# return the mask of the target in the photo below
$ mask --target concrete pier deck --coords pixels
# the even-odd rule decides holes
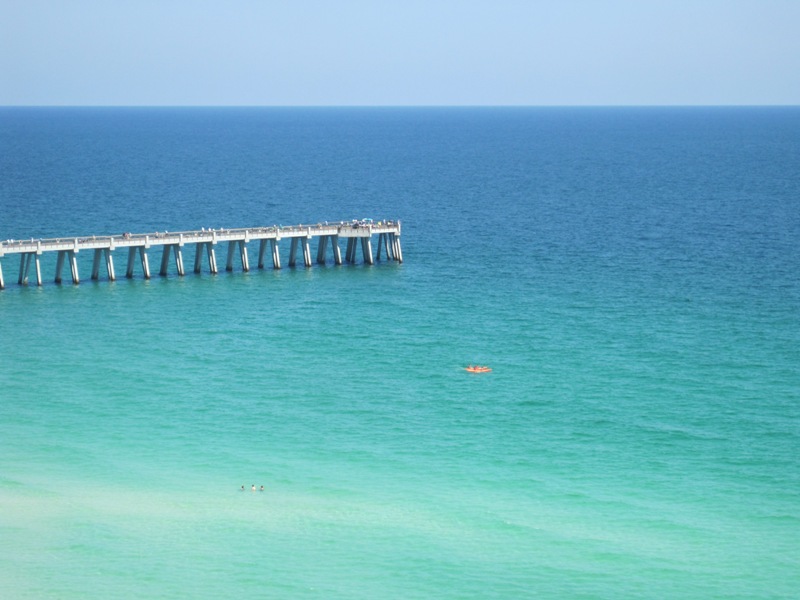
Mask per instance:
[[[80,283],[77,255],[82,251],[93,252],[92,279],[99,279],[102,267],[111,281],[115,280],[114,251],[127,248],[126,278],[133,277],[139,263],[142,277],[151,278],[150,253],[161,249],[159,276],[167,276],[173,258],[177,275],[184,276],[183,248],[188,245],[195,245],[194,272],[201,273],[205,262],[210,273],[218,273],[216,250],[221,243],[227,250],[225,269],[232,272],[235,262],[239,262],[243,271],[250,271],[248,244],[258,242],[258,268],[263,268],[268,259],[276,270],[281,268],[280,242],[287,239],[290,246],[287,265],[294,268],[300,258],[306,268],[312,266],[311,241],[317,240],[316,263],[325,264],[329,246],[334,264],[343,264],[339,243],[340,237],[346,239],[345,263],[357,264],[360,253],[363,264],[372,264],[383,259],[402,263],[402,251],[400,242],[401,226],[399,221],[384,220],[380,221],[363,220],[331,222],[290,226],[274,226],[233,229],[206,229],[176,232],[159,232],[144,234],[127,233],[114,235],[8,240],[0,242],[0,289],[4,289],[3,258],[12,255],[20,255],[18,285],[26,285],[32,277],[38,286],[43,284],[41,258],[46,253],[57,253],[54,281],[61,284],[64,264],[68,263],[72,283]],[[377,248],[373,249],[372,239],[377,234]]]

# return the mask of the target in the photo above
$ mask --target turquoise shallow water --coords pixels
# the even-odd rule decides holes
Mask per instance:
[[[404,263],[89,282],[90,256],[81,256],[82,284],[18,288],[15,260],[1,259],[8,287],[0,295],[0,587],[8,598],[270,597],[279,598],[792,598],[800,586],[800,284],[798,277],[800,114],[796,109],[677,109],[383,110],[3,109],[0,113],[0,238],[246,226],[366,217],[403,219]],[[462,368],[476,361],[494,366],[490,375],[469,375]]]

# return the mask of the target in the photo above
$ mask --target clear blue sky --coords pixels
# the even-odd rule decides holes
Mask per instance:
[[[282,0],[0,0],[0,105],[591,105],[800,104],[800,0]]]

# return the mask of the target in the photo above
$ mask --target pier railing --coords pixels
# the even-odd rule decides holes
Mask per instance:
[[[301,250],[304,266],[312,266],[310,242],[317,239],[317,264],[326,263],[327,248],[330,244],[334,264],[343,264],[339,244],[339,238],[347,239],[346,262],[352,264],[357,262],[359,244],[364,263],[371,264],[381,260],[383,250],[387,260],[402,262],[402,251],[400,243],[401,226],[398,220],[355,220],[283,226],[285,225],[229,229],[205,229],[174,232],[131,233],[17,240],[11,239],[0,242],[0,259],[9,254],[20,255],[19,285],[27,285],[30,274],[35,274],[37,285],[43,285],[40,257],[47,252],[57,252],[55,283],[61,283],[61,273],[65,262],[69,263],[73,283],[79,283],[77,255],[82,249],[94,251],[92,279],[99,279],[100,263],[104,260],[109,280],[115,280],[113,252],[121,248],[128,248],[126,277],[133,277],[138,254],[143,276],[150,279],[149,251],[160,246],[163,250],[159,275],[167,276],[170,259],[173,254],[178,275],[184,276],[183,249],[186,244],[195,244],[194,272],[202,272],[203,254],[207,256],[208,270],[217,274],[216,245],[227,242],[226,270],[233,270],[234,257],[238,253],[244,271],[249,271],[248,242],[258,242],[258,268],[264,268],[266,251],[270,250],[273,268],[281,269],[279,241],[287,238],[290,244],[289,267],[295,267]],[[373,253],[372,235],[378,235],[377,253]],[[4,288],[2,264],[0,260],[0,289]]]

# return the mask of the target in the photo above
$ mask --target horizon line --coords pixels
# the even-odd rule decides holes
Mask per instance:
[[[459,108],[578,108],[793,108],[800,107],[800,103],[796,104],[702,104],[582,104],[4,104],[0,103],[0,109],[7,108],[322,108],[406,108],[410,109],[421,108],[440,108],[444,109]]]

